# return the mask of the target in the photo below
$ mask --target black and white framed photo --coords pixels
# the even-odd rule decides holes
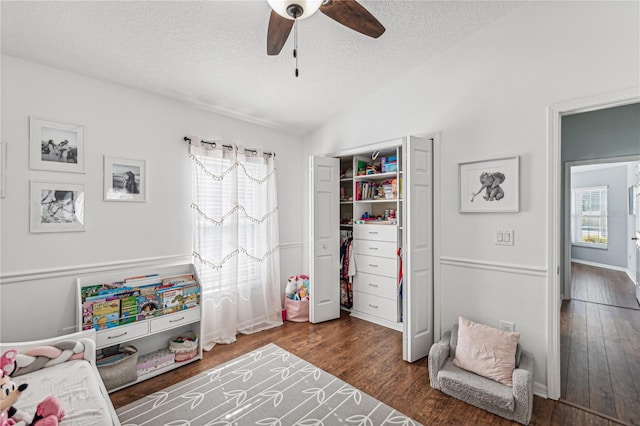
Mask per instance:
[[[147,185],[146,164],[144,160],[127,159],[108,156],[104,156],[104,201],[121,201],[142,202],[146,202],[146,189]]]
[[[85,230],[85,184],[61,183],[31,181],[30,196],[30,232],[34,233],[55,232],[76,232]]]
[[[459,163],[460,194],[459,207],[459,212],[519,212],[519,156],[491,160]]]
[[[48,120],[30,116],[30,169],[82,173],[84,173],[84,125]]]

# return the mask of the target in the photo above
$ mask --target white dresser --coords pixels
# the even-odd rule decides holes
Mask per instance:
[[[353,251],[355,259],[356,273],[353,280],[353,304],[351,315],[396,329],[401,330],[398,290],[398,273],[399,269],[397,252],[398,246],[398,229],[396,225],[355,224],[353,228]]]

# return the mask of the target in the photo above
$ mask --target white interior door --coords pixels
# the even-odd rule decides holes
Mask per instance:
[[[310,310],[309,314],[310,322],[316,323],[339,318],[340,314],[340,300],[339,277],[340,260],[339,219],[339,159],[330,157],[312,156],[310,160],[310,183],[311,187],[310,226]]]
[[[405,205],[403,222],[404,282],[403,305],[404,319],[403,342],[403,359],[412,362],[427,356],[433,341],[433,193],[432,157],[433,139],[409,136],[405,141],[404,152],[404,201]]]

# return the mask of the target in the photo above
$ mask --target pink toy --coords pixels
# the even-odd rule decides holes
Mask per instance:
[[[9,375],[13,373],[16,369],[16,360],[18,352],[15,350],[9,350],[0,357],[0,384],[2,392],[0,394],[0,426],[13,426],[18,424],[13,418],[15,414],[16,420],[20,420],[20,424],[25,424],[22,414],[18,419],[17,410],[12,406],[20,397],[23,391],[27,390],[28,384],[24,383],[18,386],[11,380]],[[38,404],[31,426],[57,426],[60,420],[65,416],[65,412],[59,400],[54,396],[49,396]]]
[[[36,414],[33,419],[32,426],[56,426],[62,420],[65,415],[65,412],[59,400],[54,396],[49,396],[39,403],[36,410]]]

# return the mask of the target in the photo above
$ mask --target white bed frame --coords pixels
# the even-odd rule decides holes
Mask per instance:
[[[119,426],[121,425],[107,391],[104,385],[96,366],[96,345],[95,343],[96,333],[94,329],[86,330],[56,337],[33,341],[6,343],[0,343],[0,355],[10,349],[17,349],[19,353],[35,347],[51,345],[66,340],[77,340],[82,342],[85,346],[84,359],[90,362],[101,392],[109,409],[113,426]]]

